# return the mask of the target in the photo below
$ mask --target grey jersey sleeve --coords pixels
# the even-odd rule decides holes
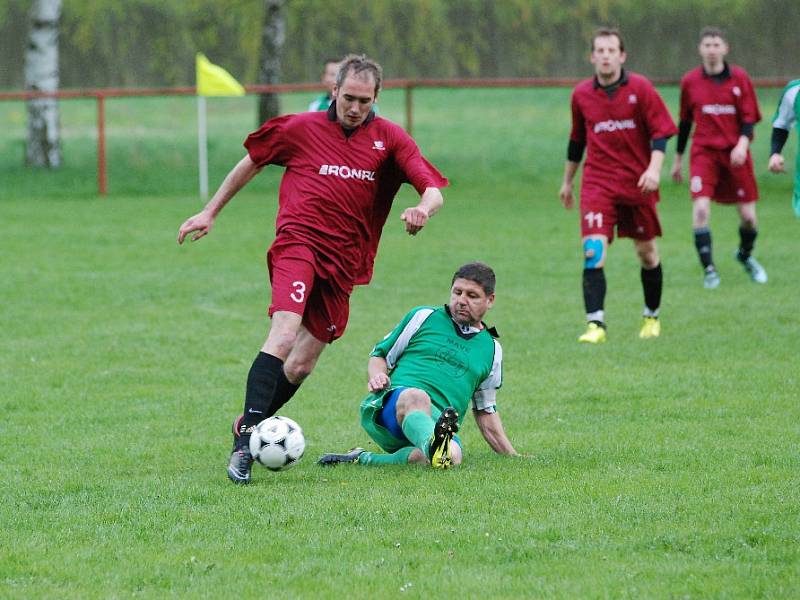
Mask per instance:
[[[787,90],[783,95],[773,120],[773,127],[775,127],[789,131],[796,122],[797,118],[795,107],[798,93],[800,93],[800,85],[795,85]]]
[[[482,411],[490,413],[496,412],[496,392],[502,385],[502,348],[497,340],[494,340],[495,349],[493,362],[491,370],[487,378],[479,385],[472,398],[473,409],[477,411]]]

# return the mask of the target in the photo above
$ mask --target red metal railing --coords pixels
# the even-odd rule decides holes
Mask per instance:
[[[196,87],[173,87],[169,88],[105,88],[74,90],[61,90],[53,92],[0,92],[0,100],[28,100],[36,98],[56,98],[60,99],[81,98],[97,98],[97,122],[98,138],[97,147],[98,191],[102,196],[107,193],[106,151],[105,134],[105,98],[168,96],[196,96]],[[410,134],[413,128],[413,89],[418,88],[496,88],[553,87],[570,87],[576,85],[583,78],[502,78],[498,79],[430,79],[422,80],[402,79],[384,80],[383,89],[405,89],[405,128]],[[275,93],[285,93],[324,90],[319,83],[300,83],[298,84],[256,85],[245,86],[246,94]],[[767,78],[754,79],[755,87],[783,87],[789,79]],[[673,79],[652,79],[655,85],[677,85],[680,81]]]

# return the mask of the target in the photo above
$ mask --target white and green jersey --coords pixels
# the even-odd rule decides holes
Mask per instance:
[[[308,110],[310,112],[326,111],[330,106],[332,101],[332,97],[326,92],[313,100],[309,105]]]
[[[376,345],[370,355],[384,358],[387,362],[392,388],[407,387],[422,389],[428,393],[435,407],[441,410],[451,405],[459,412],[459,421],[463,420],[470,400],[474,409],[492,412],[496,411],[496,390],[502,386],[502,348],[487,328],[462,327],[453,321],[446,307],[423,307],[413,308],[384,339]]]
[[[792,127],[797,125],[800,114],[800,79],[789,82],[789,83],[784,89],[775,114],[773,118],[773,127],[790,131]],[[800,135],[798,135],[798,147],[795,172],[795,183],[793,197],[793,206],[796,214],[800,217]]]

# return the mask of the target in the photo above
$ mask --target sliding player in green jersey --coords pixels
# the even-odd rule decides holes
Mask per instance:
[[[768,167],[771,172],[782,173],[786,171],[784,158],[781,152],[793,125],[797,125],[800,114],[800,79],[790,82],[784,89],[773,120],[773,126],[770,155]],[[800,138],[798,138],[798,148],[795,173],[795,182],[792,200],[792,205],[796,216],[800,218]]]
[[[443,468],[462,463],[461,441],[455,436],[470,403],[479,429],[486,441],[496,453],[517,455],[506,434],[496,408],[496,390],[502,385],[502,350],[495,330],[486,326],[481,320],[494,303],[495,275],[491,268],[481,263],[470,263],[461,267],[453,276],[450,300],[447,305],[438,307],[416,307],[372,350],[368,365],[368,396],[361,404],[361,423],[369,435],[387,454],[375,453],[356,448],[345,454],[324,454],[318,463],[325,465],[350,462],[366,465],[429,463],[434,467]]]

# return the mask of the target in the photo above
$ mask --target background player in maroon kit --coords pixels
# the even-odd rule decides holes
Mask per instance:
[[[729,48],[722,31],[714,27],[706,27],[701,31],[699,49],[702,65],[686,73],[681,81],[680,122],[676,154],[671,173],[675,182],[682,182],[682,158],[693,122],[696,123],[690,155],[690,191],[693,202],[692,217],[695,244],[704,272],[704,286],[709,289],[717,288],[721,280],[712,258],[712,238],[709,224],[711,200],[724,204],[736,203],[740,218],[740,245],[736,256],[754,282],[763,283],[767,282],[767,273],[751,254],[757,234],[756,202],[758,194],[749,147],[755,124],[761,120],[756,94],[748,74],[741,68],[725,61]]]
[[[247,182],[269,163],[286,167],[280,187],[275,239],[267,255],[273,301],[268,311],[272,321],[268,336],[250,370],[247,381],[244,413],[234,425],[234,447],[228,467],[228,477],[236,483],[249,483],[252,460],[248,445],[253,427],[285,404],[312,370],[325,347],[343,334],[348,320],[349,298],[354,285],[365,284],[370,280],[380,234],[400,184],[410,182],[422,197],[418,205],[404,210],[401,216],[408,234],[416,235],[444,202],[439,189],[447,185],[447,180],[423,157],[413,140],[398,126],[375,115],[372,108],[381,86],[381,67],[364,56],[346,56],[338,73],[333,102],[328,111],[281,116],[265,123],[245,141],[248,154],[232,169],[204,210],[188,219],[179,230],[178,240],[180,244],[193,231],[192,242],[208,234],[218,213]]]
[[[633,238],[635,250],[640,261],[645,304],[640,337],[651,338],[660,335],[659,312],[663,279],[661,263],[655,239],[661,232],[656,206],[666,141],[677,131],[663,101],[649,81],[640,75],[626,72],[622,67],[626,57],[622,37],[616,29],[600,29],[593,36],[590,60],[596,70],[594,78],[581,82],[572,94],[572,126],[560,198],[567,210],[574,205],[573,182],[585,147],[587,156],[582,175],[580,201],[581,229],[584,255],[583,292],[588,324],[586,332],[578,338],[580,342],[598,343],[606,341],[604,306],[606,283],[603,269],[608,246],[613,240],[615,227],[619,236]]]

